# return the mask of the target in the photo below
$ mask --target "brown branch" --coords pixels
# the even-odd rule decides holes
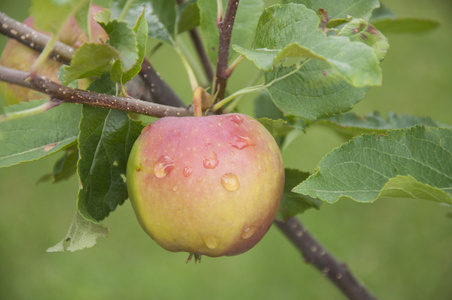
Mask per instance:
[[[0,33],[8,37],[16,40],[24,45],[29,47],[39,52],[43,50],[50,38],[48,35],[38,32],[31,28],[9,17],[0,11]],[[150,91],[151,97],[155,102],[172,106],[181,107],[185,107],[184,102],[177,95],[174,91],[158,74],[152,67],[147,59],[145,59],[141,67],[140,76],[146,84]],[[56,40],[51,53],[49,57],[66,65],[70,65],[75,49],[72,47]]]
[[[215,94],[217,93],[216,103],[217,102],[223,99],[226,91],[227,82],[228,76],[225,76],[225,72],[228,68],[229,50],[233,27],[234,22],[237,10],[239,4],[239,0],[229,0],[227,6],[225,14],[222,22],[221,23],[219,39],[218,56],[216,74],[216,81]]]
[[[56,98],[69,103],[78,103],[91,106],[113,109],[142,114],[156,117],[175,116],[192,116],[194,113],[186,108],[180,108],[148,102],[136,99],[120,97],[71,88],[57,83],[40,76],[30,79],[30,73],[0,66],[0,81],[3,81],[29,88],[48,95],[52,98]]]
[[[204,70],[209,81],[212,82],[214,74],[214,72],[206,51],[204,47],[200,36],[196,28],[192,28],[194,29],[189,30],[189,33],[198,55]],[[184,4],[184,0],[177,0],[177,4],[180,5]]]
[[[185,107],[186,105],[182,100],[167,83],[167,82],[162,79],[158,73],[152,66],[149,61],[145,58],[143,61],[139,75],[150,91],[151,97],[156,103],[158,103],[176,107]]]
[[[50,39],[48,35],[38,32],[27,26],[9,17],[1,11],[0,14],[0,33],[10,38],[14,39],[23,44],[39,52],[43,50]],[[54,59],[64,64],[70,65],[75,50],[70,46],[58,41],[56,41],[50,54],[50,58]]]
[[[214,76],[214,72],[206,51],[202,43],[201,37],[200,37],[198,32],[195,27],[189,31],[190,36],[195,47],[197,53],[209,82],[212,82]]]
[[[372,300],[376,299],[352,274],[345,264],[339,262],[318,242],[296,218],[290,218],[285,222],[275,221],[275,223],[286,236],[300,251],[306,262],[310,263],[318,269],[334,283],[349,299],[364,300]]]

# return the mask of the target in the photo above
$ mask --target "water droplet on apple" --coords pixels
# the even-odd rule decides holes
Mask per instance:
[[[168,156],[162,156],[158,159],[157,163],[154,166],[154,175],[158,178],[162,178],[168,175],[174,168],[174,161]]]
[[[221,183],[224,188],[229,191],[233,192],[238,190],[240,186],[238,179],[236,175],[232,173],[225,173],[221,178]]]
[[[192,168],[188,166],[186,166],[185,168],[184,166],[183,172],[183,176],[186,177],[190,176],[192,173]]]
[[[219,243],[219,239],[213,236],[209,236],[211,237],[204,238],[204,242],[207,248],[212,249],[214,249],[218,247]]]
[[[255,143],[255,142],[248,137],[246,137],[235,135],[233,141],[229,143],[231,146],[240,150],[241,150],[249,146],[257,145]]]
[[[177,191],[178,187],[177,185],[172,188],[172,189],[175,193]]]
[[[253,227],[249,227],[243,230],[241,237],[243,239],[247,239],[251,237],[254,233],[256,230],[256,228],[252,226]]]
[[[231,116],[230,115],[229,120],[230,120],[238,125],[241,125],[243,121],[243,118],[239,115],[235,114]]]
[[[204,157],[203,164],[206,169],[214,169],[218,165],[219,161],[215,152],[213,151],[208,154],[208,155]]]

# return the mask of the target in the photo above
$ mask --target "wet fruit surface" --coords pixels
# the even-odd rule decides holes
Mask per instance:
[[[274,139],[262,125],[250,117],[240,114],[230,114],[210,117],[163,118],[158,120],[145,128],[134,146],[128,163],[127,178],[130,199],[138,219],[143,228],[156,242],[169,251],[185,251],[198,255],[218,256],[239,254],[252,248],[264,235],[270,227],[279,207],[284,185],[284,170],[280,151]]]

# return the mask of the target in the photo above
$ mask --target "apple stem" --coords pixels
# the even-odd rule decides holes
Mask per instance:
[[[193,103],[194,117],[202,117],[202,101],[203,93],[205,93],[205,90],[201,87],[196,87],[193,93]]]

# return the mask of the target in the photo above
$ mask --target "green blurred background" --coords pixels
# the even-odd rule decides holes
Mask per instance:
[[[78,185],[75,177],[61,184],[35,184],[43,174],[49,172],[59,154],[36,162],[0,170],[0,299],[277,299],[345,299],[319,271],[304,262],[299,253],[276,228],[272,228],[261,243],[247,253],[236,257],[204,258],[201,264],[185,264],[186,253],[168,253],[157,246],[139,227],[128,201],[103,222],[111,230],[109,239],[99,240],[97,247],[73,253],[45,253],[46,248],[55,244],[63,238],[73,218]],[[339,260],[346,262],[355,275],[380,299],[452,299],[452,219],[446,217],[447,209],[436,204],[422,201],[397,201],[381,200],[373,204],[358,204],[351,201],[342,201],[333,205],[326,204],[318,211],[312,210],[299,217],[309,229]],[[365,100],[355,107],[355,111],[362,114],[377,110],[383,113],[392,111],[432,117],[440,122],[452,124],[452,88],[450,72],[452,68],[452,3],[447,0],[417,1],[395,0],[386,2],[399,16],[416,16],[439,20],[442,26],[431,33],[420,35],[389,35],[391,47],[383,63],[384,79],[383,86],[371,90]],[[343,142],[336,134],[319,127],[313,127],[284,152],[286,165],[312,172],[318,162],[324,155]],[[191,99],[189,83],[174,51],[168,47],[157,53],[151,62],[184,99]],[[0,1],[0,10],[22,22],[28,14],[29,0]],[[243,63],[232,77],[229,86],[230,90],[235,90],[254,77],[252,64]],[[252,98],[244,98],[242,107],[249,111]],[[0,50],[7,40],[2,36],[0,40]]]

